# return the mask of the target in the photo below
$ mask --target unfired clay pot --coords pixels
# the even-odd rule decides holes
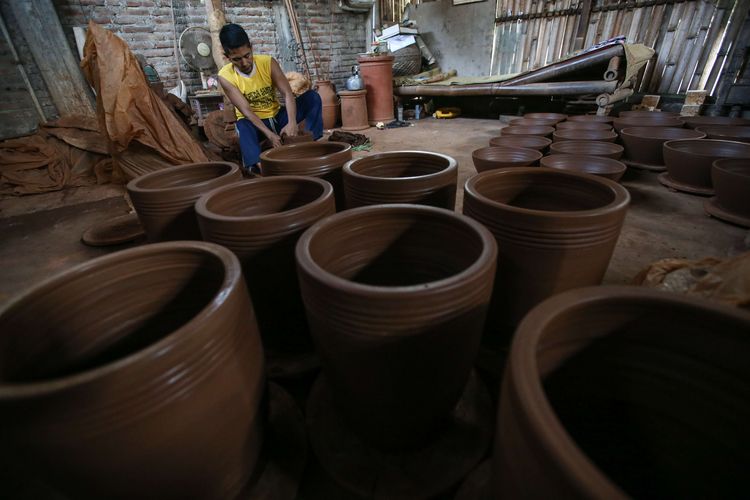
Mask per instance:
[[[559,122],[566,120],[567,116],[566,114],[556,113],[550,113],[539,112],[535,113],[527,113],[522,116],[525,118],[532,119],[555,120]]]
[[[273,176],[290,175],[319,177],[329,182],[333,187],[337,210],[343,210],[345,206],[341,169],[352,157],[351,145],[341,142],[324,141],[311,143],[290,145],[271,149],[261,153],[260,159],[263,176]]]
[[[497,251],[493,236],[479,223],[447,210],[417,205],[379,205],[348,210],[320,221],[300,237],[296,251],[301,288],[310,326],[335,403],[348,425],[362,440],[377,448],[408,448],[423,443],[439,429],[462,393],[477,353],[491,294]]]
[[[567,122],[587,122],[612,123],[615,118],[613,116],[593,115],[572,115],[567,118]]]
[[[623,175],[627,168],[623,163],[610,158],[595,156],[564,154],[552,154],[541,159],[539,164],[543,167],[586,173],[596,175],[618,181]]]
[[[501,392],[493,463],[495,498],[732,498],[745,490],[750,452],[749,408],[750,394],[750,314],[746,311],[706,300],[638,287],[613,287],[607,286],[568,291],[544,302],[528,314],[515,333]]]
[[[0,451],[69,498],[170,498],[233,498],[253,472],[262,442],[260,405],[264,390],[263,350],[238,259],[229,250],[214,244],[196,241],[159,243],[121,251],[80,264],[30,290],[0,311]]]
[[[623,146],[613,143],[598,141],[559,141],[554,143],[550,147],[550,153],[557,154],[581,154],[591,156],[601,156],[617,160],[621,158],[624,150]]]
[[[324,180],[312,177],[280,176],[251,180],[216,189],[205,195],[195,205],[203,239],[228,247],[240,260],[257,317],[264,346],[271,356],[312,351],[312,343],[299,290],[294,257],[294,246],[303,231],[322,218],[336,212],[332,186]]]
[[[507,327],[515,325],[531,307],[550,296],[568,289],[601,283],[619,235],[630,198],[627,189],[611,180],[589,175],[547,168],[522,167],[484,172],[468,179],[465,186],[463,213],[487,226],[498,241],[498,267],[493,301],[488,318],[488,334],[507,339]]]
[[[614,142],[618,135],[614,131],[608,130],[574,129],[566,129],[558,130],[553,133],[553,142],[572,140],[581,141],[593,141]]]
[[[627,127],[620,130],[620,136],[624,145],[627,159],[641,164],[659,166],[664,165],[663,149],[663,145],[667,140],[686,139],[701,139],[705,137],[704,133],[682,128],[666,127]]]
[[[679,117],[681,113],[677,112],[658,111],[638,110],[631,110],[627,111],[622,111],[618,113],[619,118],[631,117],[635,117],[649,119],[653,117]]]
[[[512,126],[555,126],[559,121],[555,119],[543,119],[521,118],[510,120],[509,124]]]
[[[694,129],[705,134],[708,139],[715,139],[736,141],[745,142],[750,142],[750,126],[707,126],[699,126]]]
[[[534,126],[508,126],[500,130],[502,136],[523,135],[533,135],[545,137],[551,137],[551,136],[555,129],[550,126],[543,126],[538,125]]]
[[[237,164],[225,162],[210,162],[189,164],[166,168],[136,178],[128,183],[127,190],[136,212],[150,242],[173,240],[200,240],[200,234],[194,211],[194,203],[203,194],[215,188],[242,180],[242,175]]]
[[[679,117],[664,115],[660,113],[653,113],[649,115],[628,116],[615,119],[613,123],[614,128],[617,133],[620,133],[621,129],[629,127],[673,127],[682,128],[684,124],[683,119]]]
[[[736,117],[710,116],[694,116],[692,117],[682,117],[687,127],[692,128],[704,126],[750,126],[750,120],[742,118]]]
[[[394,120],[393,103],[393,64],[395,57],[391,55],[360,55],[357,59],[361,76],[364,82],[366,91],[367,113],[371,126],[381,121],[386,123]]]
[[[584,130],[598,130],[611,131],[613,126],[609,123],[606,123],[591,121],[565,121],[557,124],[556,129],[559,130],[575,129]]]
[[[738,223],[746,227],[750,227],[750,159],[722,159],[714,161],[711,173],[716,196],[714,201],[720,209],[727,212],[735,218],[729,222]]]
[[[552,142],[551,140],[545,137],[529,135],[530,136],[518,135],[512,135],[508,136],[504,136],[494,137],[490,139],[489,144],[491,146],[522,148],[533,149],[541,151],[545,150]]]
[[[543,155],[540,151],[526,148],[516,148],[497,146],[491,146],[478,149],[472,152],[472,158],[477,172],[482,172],[487,170],[510,167],[519,167],[523,166],[536,165]]]
[[[667,184],[675,189],[697,194],[713,195],[713,188],[711,178],[711,166],[715,160],[725,158],[740,158],[750,160],[750,144],[739,142],[703,139],[695,140],[675,140],[665,142],[663,148],[664,157],[667,168],[668,179],[673,185]]]
[[[315,82],[314,88],[320,96],[322,104],[322,109],[323,129],[330,129],[335,127],[338,121],[340,105],[336,92],[335,85],[329,80],[320,80]]]
[[[378,204],[411,203],[429,205],[453,210],[455,205],[456,188],[458,173],[457,160],[445,155],[423,151],[395,151],[375,154],[352,160],[343,167],[343,181],[347,204],[347,208]]]

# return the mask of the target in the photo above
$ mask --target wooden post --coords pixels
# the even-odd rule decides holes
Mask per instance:
[[[219,38],[219,33],[221,29],[226,23],[225,15],[220,6],[220,0],[205,0],[205,4],[209,29],[212,40],[212,56],[219,71],[227,62],[223,54],[223,50]]]
[[[573,50],[574,52],[582,49],[589,22],[591,10],[591,0],[583,0],[581,8],[581,12],[578,26],[576,32]]]

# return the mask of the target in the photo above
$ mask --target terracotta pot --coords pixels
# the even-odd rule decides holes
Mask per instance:
[[[573,128],[571,129],[566,129],[558,130],[553,133],[553,142],[572,140],[581,141],[593,141],[614,142],[618,135],[614,131],[608,130],[600,130],[578,129]]]
[[[3,341],[0,345],[0,434],[0,452],[70,498],[233,498],[253,472],[262,442],[260,405],[264,390],[263,350],[238,259],[227,249],[205,242],[171,242],[143,246],[115,253],[83,263],[39,285],[9,304],[0,314]]]
[[[544,137],[531,135],[527,136],[521,135],[512,135],[508,136],[504,136],[494,137],[490,139],[489,144],[491,146],[522,148],[533,149],[542,151],[548,147],[552,142],[550,139]]]
[[[633,127],[671,127],[682,128],[684,123],[683,119],[679,117],[669,116],[664,116],[660,113],[654,113],[653,115],[631,116],[615,119],[613,125],[616,132],[619,133],[622,128]]]
[[[686,139],[701,139],[705,137],[703,133],[688,129],[669,127],[626,127],[619,132],[626,151],[626,157],[630,160],[644,164],[657,166],[664,165],[663,149],[663,145],[667,140]]]
[[[732,497],[745,488],[748,460],[747,400],[750,375],[750,315],[745,311],[709,301],[631,286],[627,287],[596,287],[570,291],[552,298],[532,310],[517,329],[503,379],[493,462],[495,494],[497,498],[715,498]]]
[[[567,122],[589,122],[612,123],[615,118],[613,116],[593,115],[572,115],[567,118]]]
[[[328,80],[321,80],[316,82],[314,87],[320,96],[322,103],[322,109],[323,129],[331,129],[335,127],[338,121],[339,109],[339,100],[337,96],[334,84]]]
[[[737,117],[709,116],[694,116],[692,117],[682,117],[687,127],[692,128],[703,126],[750,126],[750,120]]]
[[[716,195],[716,200],[720,207],[741,217],[750,218],[750,162],[746,159],[721,159],[713,162],[711,173],[712,180]]]
[[[556,113],[527,113],[523,115],[524,118],[533,119],[555,120],[559,122],[566,120],[567,116],[566,114]]]
[[[465,186],[463,212],[488,227],[497,240],[499,250],[496,283],[503,285],[495,288],[488,320],[488,333],[507,342],[509,331],[533,306],[550,296],[568,289],[601,283],[616,243],[630,199],[628,191],[614,181],[589,175],[546,168],[524,167],[489,171],[470,177]]]
[[[296,251],[301,288],[313,336],[334,401],[352,431],[376,448],[408,448],[422,444],[438,430],[453,409],[467,382],[478,348],[492,289],[497,249],[491,234],[478,223],[448,210],[416,205],[381,205],[348,210],[323,220],[304,233],[298,243]]]
[[[612,129],[611,124],[591,121],[568,121],[557,124],[556,129],[559,130],[568,130],[572,129],[583,130],[594,130],[611,131]]]
[[[375,154],[352,160],[343,167],[343,182],[348,208],[378,204],[411,203],[427,205],[454,210],[458,169],[456,160],[448,156],[437,153],[421,151],[396,151]]]
[[[540,159],[540,166],[545,167],[591,174],[611,179],[618,182],[625,172],[627,168],[623,163],[613,159],[599,156],[576,155],[566,154],[554,154]]]
[[[327,141],[309,143],[278,147],[263,152],[260,156],[261,167],[263,176],[272,176],[291,175],[319,177],[329,182],[333,187],[337,210],[344,210],[345,202],[341,170],[344,164],[352,158],[351,146],[347,143]]]
[[[750,126],[699,126],[694,129],[705,134],[708,139],[715,139],[736,141],[745,142],[750,142]]]
[[[481,172],[494,169],[510,167],[519,167],[532,165],[536,165],[543,155],[540,151],[526,148],[518,148],[491,146],[478,149],[472,152],[472,158],[477,172]]]
[[[321,218],[335,213],[333,189],[328,182],[314,177],[280,176],[245,181],[217,189],[205,195],[196,203],[196,211],[203,239],[225,246],[237,255],[240,260],[257,317],[264,346],[269,353],[295,353],[312,351],[312,343],[299,290],[294,257],[294,247],[302,232]]]
[[[559,121],[555,119],[543,119],[521,118],[510,120],[509,125],[514,126],[555,126]]]
[[[678,112],[655,111],[641,110],[631,110],[629,111],[622,111],[618,113],[618,116],[622,118],[625,117],[642,117],[647,119],[651,119],[651,117],[680,117],[680,113]]]
[[[624,150],[623,146],[613,143],[598,141],[572,141],[560,141],[553,143],[550,147],[550,153],[557,154],[581,154],[591,156],[601,156],[611,158],[617,160],[621,158]]]
[[[532,135],[546,137],[550,137],[555,129],[550,126],[540,126],[510,126],[503,128],[500,132],[502,136],[515,135]]]
[[[717,159],[726,158],[739,158],[750,159],[750,144],[739,142],[703,139],[695,140],[674,140],[665,142],[663,148],[664,159],[669,176],[672,180],[689,188],[695,188],[712,191],[711,170],[712,163]]]
[[[166,168],[135,178],[127,184],[127,191],[149,241],[154,242],[172,240],[200,240],[200,234],[194,211],[194,203],[203,194],[215,188],[242,180],[242,175],[237,164],[225,162],[211,162],[189,164]]]
[[[340,91],[339,95],[341,99],[342,130],[347,131],[356,131],[366,129],[370,126],[368,120],[366,100],[366,90],[359,90],[355,91]]]
[[[360,73],[365,84],[366,92],[367,112],[371,126],[379,122],[387,123],[394,120],[393,101],[392,65],[395,57],[389,55],[369,56],[362,55],[356,58],[360,68]]]

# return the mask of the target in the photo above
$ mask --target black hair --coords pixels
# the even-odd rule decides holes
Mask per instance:
[[[240,25],[234,24],[226,24],[221,28],[219,36],[222,47],[225,53],[227,53],[231,50],[241,47],[245,45],[252,46],[246,32]]]

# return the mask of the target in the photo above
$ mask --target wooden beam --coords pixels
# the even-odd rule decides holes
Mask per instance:
[[[74,114],[94,116],[95,110],[93,97],[81,71],[63,30],[51,0],[19,0],[8,3],[28,45],[54,103],[60,115],[70,115]]]
[[[226,19],[219,0],[205,0],[205,5],[207,13],[207,19],[212,41],[212,55],[218,71],[229,62],[224,57],[219,37],[219,33],[221,29],[226,24]]]
[[[583,44],[589,23],[591,11],[591,0],[583,0],[581,7],[581,12],[578,26],[576,31],[573,49],[574,52],[583,48]]]

